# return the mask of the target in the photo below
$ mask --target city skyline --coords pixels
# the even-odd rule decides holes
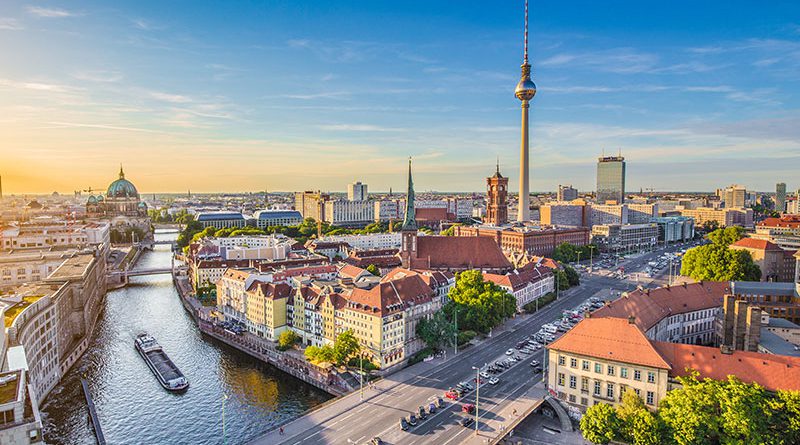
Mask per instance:
[[[0,46],[9,59],[0,69],[0,136],[4,194],[66,192],[108,184],[121,162],[144,193],[323,189],[340,191],[356,179],[376,190],[403,189],[405,160],[412,155],[420,190],[483,191],[484,178],[492,174],[496,156],[512,190],[518,186],[519,102],[512,93],[518,75],[522,1],[490,6],[479,2],[428,5],[420,2],[361,4],[356,2],[235,6],[179,2],[166,7],[157,3],[110,7],[97,1],[35,3],[7,2],[0,6]],[[530,59],[539,92],[531,112],[531,190],[555,190],[558,183],[573,183],[581,192],[594,189],[594,160],[605,151],[621,149],[628,162],[628,192],[650,187],[666,191],[709,191],[736,182],[752,190],[773,191],[776,182],[790,182],[799,163],[795,70],[800,66],[800,26],[785,17],[797,17],[798,7],[787,2],[753,14],[750,7],[691,6],[688,2],[662,9],[622,3],[629,14],[616,14],[617,8],[588,4],[573,8],[536,2],[531,4]]]

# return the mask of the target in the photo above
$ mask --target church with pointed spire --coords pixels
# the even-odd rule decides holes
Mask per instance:
[[[133,183],[126,179],[122,165],[120,165],[118,178],[109,185],[105,194],[90,195],[87,201],[86,207],[88,215],[97,216],[104,216],[113,217],[118,216],[147,217],[147,206],[145,202],[141,201],[139,194]]]
[[[424,235],[419,234],[415,210],[415,197],[411,166],[411,160],[409,160],[408,173],[408,183],[405,216],[401,231],[401,248],[399,252],[402,267],[407,269],[430,270],[457,272],[474,269],[487,272],[504,274],[513,270],[513,266],[506,257],[494,239],[486,237],[463,237]]]

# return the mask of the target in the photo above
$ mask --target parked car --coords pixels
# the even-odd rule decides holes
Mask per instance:
[[[373,437],[369,443],[371,445],[382,445],[383,443],[383,442],[380,438],[380,437],[375,436],[377,437]]]
[[[513,349],[509,349],[504,353],[507,355],[511,355],[515,352],[514,351]]]
[[[464,404],[462,407],[462,411],[469,414],[474,413],[475,409],[475,406],[471,404]]]
[[[409,425],[406,419],[405,418],[401,418],[399,423],[401,430],[405,431],[409,429]]]
[[[436,404],[438,408],[442,408],[444,405],[444,401],[441,397],[437,397],[436,402]]]
[[[418,420],[416,416],[414,414],[410,414],[408,419],[408,423],[412,426],[416,426],[418,424]]]
[[[457,393],[456,392],[451,390],[452,391],[449,391],[445,392],[444,396],[449,399],[454,400],[458,400],[459,397]]]
[[[431,402],[428,406],[428,413],[430,414],[434,414],[436,411],[436,406],[435,404]]]
[[[473,419],[469,417],[465,417],[460,423],[463,427],[470,427],[473,423]]]
[[[418,409],[418,416],[420,420],[423,420],[427,418],[427,412],[426,412],[424,407],[423,406],[419,406]]]
[[[496,377],[492,377],[492,378],[488,380],[488,383],[492,385],[495,385],[499,383],[499,379]]]

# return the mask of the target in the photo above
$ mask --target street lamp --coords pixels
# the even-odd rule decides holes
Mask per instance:
[[[480,367],[472,366],[472,369],[476,370],[476,393],[475,416],[475,434],[478,435],[479,419],[479,392],[481,384],[480,375]],[[487,365],[485,362],[484,367]]]

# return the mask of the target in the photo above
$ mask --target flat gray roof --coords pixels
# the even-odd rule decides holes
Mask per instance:
[[[800,350],[798,347],[774,333],[762,328],[760,334],[759,346],[776,355],[783,355],[796,357],[800,357]]]
[[[732,294],[768,295],[775,296],[779,295],[783,296],[784,295],[794,296],[795,292],[795,283],[775,282],[760,282],[736,281],[732,283]]]

